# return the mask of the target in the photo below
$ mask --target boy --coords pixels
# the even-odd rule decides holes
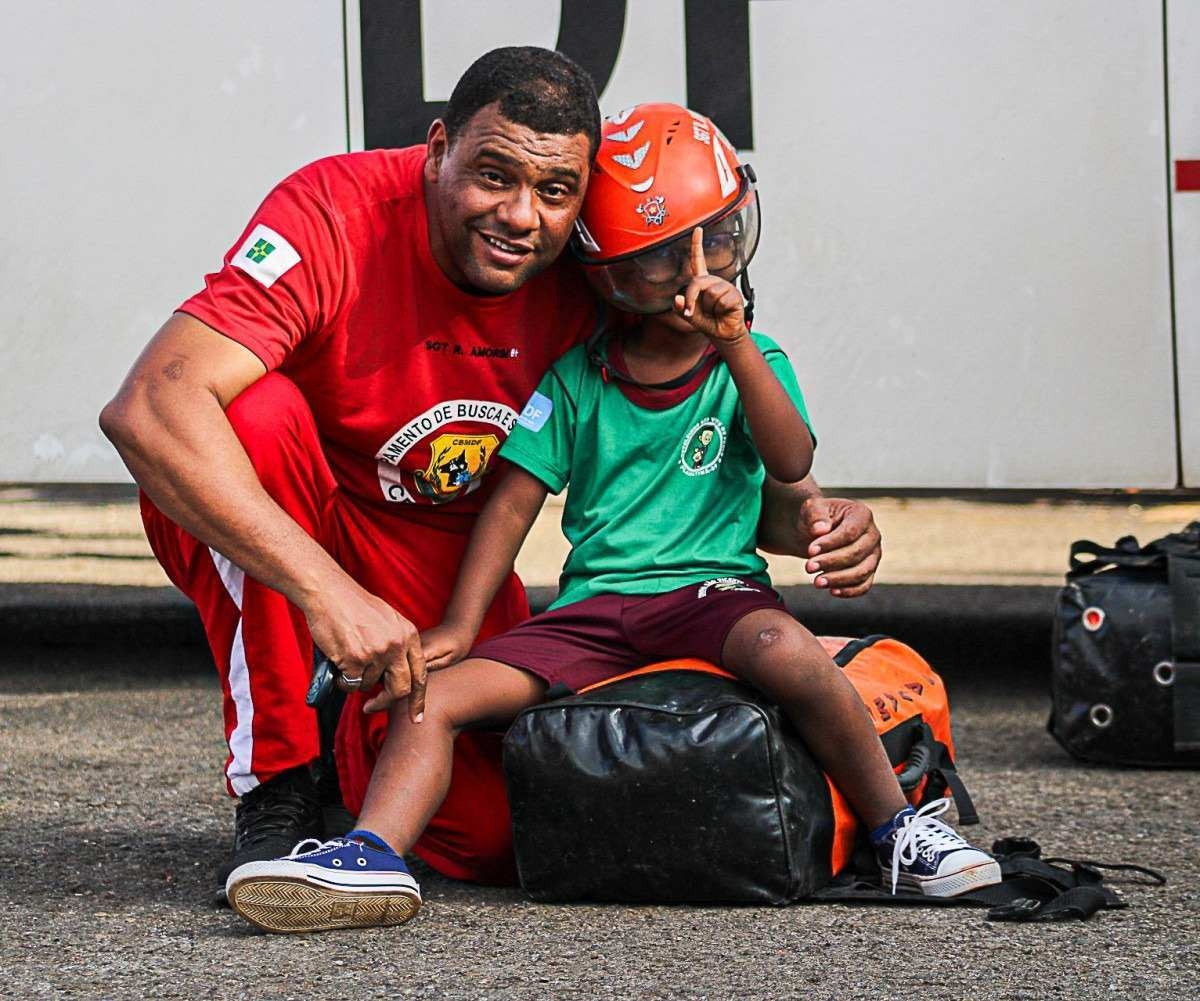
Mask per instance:
[[[578,227],[576,248],[593,286],[620,313],[548,371],[500,452],[510,467],[478,520],[444,622],[421,636],[430,675],[425,714],[395,712],[355,831],[304,853],[302,844],[286,859],[244,865],[229,877],[228,898],[241,915],[269,930],[309,930],[402,923],[420,907],[419,889],[399,854],[411,848],[449,788],[452,740],[464,727],[506,723],[557,683],[574,690],[656,660],[689,656],[716,662],[780,703],[813,754],[869,828],[883,868],[892,879],[931,895],[947,896],[999,881],[999,865],[934,817],[946,804],[917,813],[907,804],[860,698],[811,633],[790,617],[769,584],[754,542],[764,475],[794,483],[809,474],[814,447],[802,396],[786,357],[774,342],[747,327],[753,297],[745,274],[760,232],[754,178],[709,119],[674,105],[640,105],[608,120]],[[549,491],[559,492],[570,482],[562,528],[572,544],[555,602],[547,612],[471,648],[486,611]],[[377,711],[408,694],[406,681],[385,676],[385,689],[366,706]]]

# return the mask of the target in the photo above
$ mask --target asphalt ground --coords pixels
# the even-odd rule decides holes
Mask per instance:
[[[1200,808],[1196,773],[1102,769],[1074,763],[1045,733],[1050,616],[1070,541],[1087,536],[1106,543],[1130,531],[1145,542],[1200,516],[1198,497],[868,497],[886,539],[879,583],[866,598],[840,603],[812,590],[798,560],[772,560],[772,574],[800,619],[820,633],[850,635],[884,631],[910,642],[946,675],[952,692],[960,762],[985,824],[967,832],[981,846],[1002,835],[1032,835],[1050,853],[1148,864],[1169,874],[1166,888],[1117,882],[1131,906],[1080,923],[1022,926],[989,923],[978,910],[797,905],[786,909],[537,905],[512,891],[458,884],[417,866],[427,903],[415,922],[398,930],[299,937],[267,937],[210,904],[214,870],[225,855],[232,828],[232,804],[223,793],[218,691],[193,609],[164,580],[143,539],[129,487],[0,487],[0,998],[773,998],[1200,998],[1196,877]],[[520,567],[536,607],[549,600],[563,552],[552,505],[535,528]]]
[[[985,823],[966,832],[984,847],[999,835],[1035,837],[1048,854],[1143,863],[1168,874],[1165,888],[1115,881],[1130,907],[1081,922],[1025,925],[990,923],[979,910],[816,905],[769,908],[534,904],[515,889],[484,888],[450,881],[417,867],[427,904],[404,928],[307,936],[267,936],[210,903],[214,870],[225,854],[232,827],[232,804],[223,793],[218,688],[203,650],[189,647],[41,646],[0,651],[0,996],[7,998],[154,998],[209,999],[424,998],[469,999],[621,998],[990,999],[1181,999],[1200,996],[1200,777],[1194,772],[1102,769],[1073,762],[1043,730],[1048,704],[1044,675],[1021,664],[981,674],[969,659],[940,664],[950,686],[960,765]]]

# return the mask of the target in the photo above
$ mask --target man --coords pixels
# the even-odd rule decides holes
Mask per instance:
[[[157,332],[100,420],[143,491],[143,517],[153,549],[171,578],[198,606],[223,683],[229,792],[240,797],[233,854],[218,880],[242,862],[279,856],[303,838],[344,833],[323,823],[314,765],[321,755],[317,719],[304,703],[315,643],[338,667],[348,696],[337,734],[338,771],[347,808],[357,813],[386,722],[361,713],[364,696],[386,670],[411,677],[410,715],[423,711],[425,671],[418,631],[440,622],[475,516],[489,493],[487,469],[542,372],[596,323],[591,295],[571,262],[555,263],[571,234],[600,136],[595,90],[585,72],[557,52],[520,46],[488,52],[467,70],[423,147],[334,156],[302,168],[270,193],[217,273]],[[446,875],[493,883],[514,879],[497,736],[478,732],[458,739],[451,792],[413,851]],[[819,586],[846,597],[868,590],[879,558],[879,537],[865,505],[823,498],[810,479],[797,488],[769,485],[761,540],[766,548],[808,555]],[[521,583],[512,574],[489,611],[481,637],[504,630],[529,615]]]

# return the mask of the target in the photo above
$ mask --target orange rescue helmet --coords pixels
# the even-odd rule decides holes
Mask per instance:
[[[743,293],[752,305],[752,294],[745,273],[758,244],[760,221],[754,171],[749,165],[739,164],[735,150],[709,118],[672,103],[651,103],[634,106],[606,119],[572,246],[596,291],[615,306],[637,313],[650,314],[671,310],[674,295],[687,284],[691,231],[702,226],[708,271],[732,281],[741,275]]]

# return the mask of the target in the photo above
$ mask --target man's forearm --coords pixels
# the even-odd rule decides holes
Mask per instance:
[[[764,485],[764,505],[759,527],[759,547],[768,551],[805,558],[805,572],[815,575],[812,584],[838,598],[852,598],[866,593],[872,586],[882,555],[882,540],[869,506],[859,500],[826,497],[810,475],[795,485],[768,480]]]
[[[161,511],[203,543],[221,553],[255,579],[287,596],[299,608],[322,590],[325,581],[344,574],[330,556],[268,495],[215,396],[200,388],[128,385],[102,416],[102,425],[135,479]]]

